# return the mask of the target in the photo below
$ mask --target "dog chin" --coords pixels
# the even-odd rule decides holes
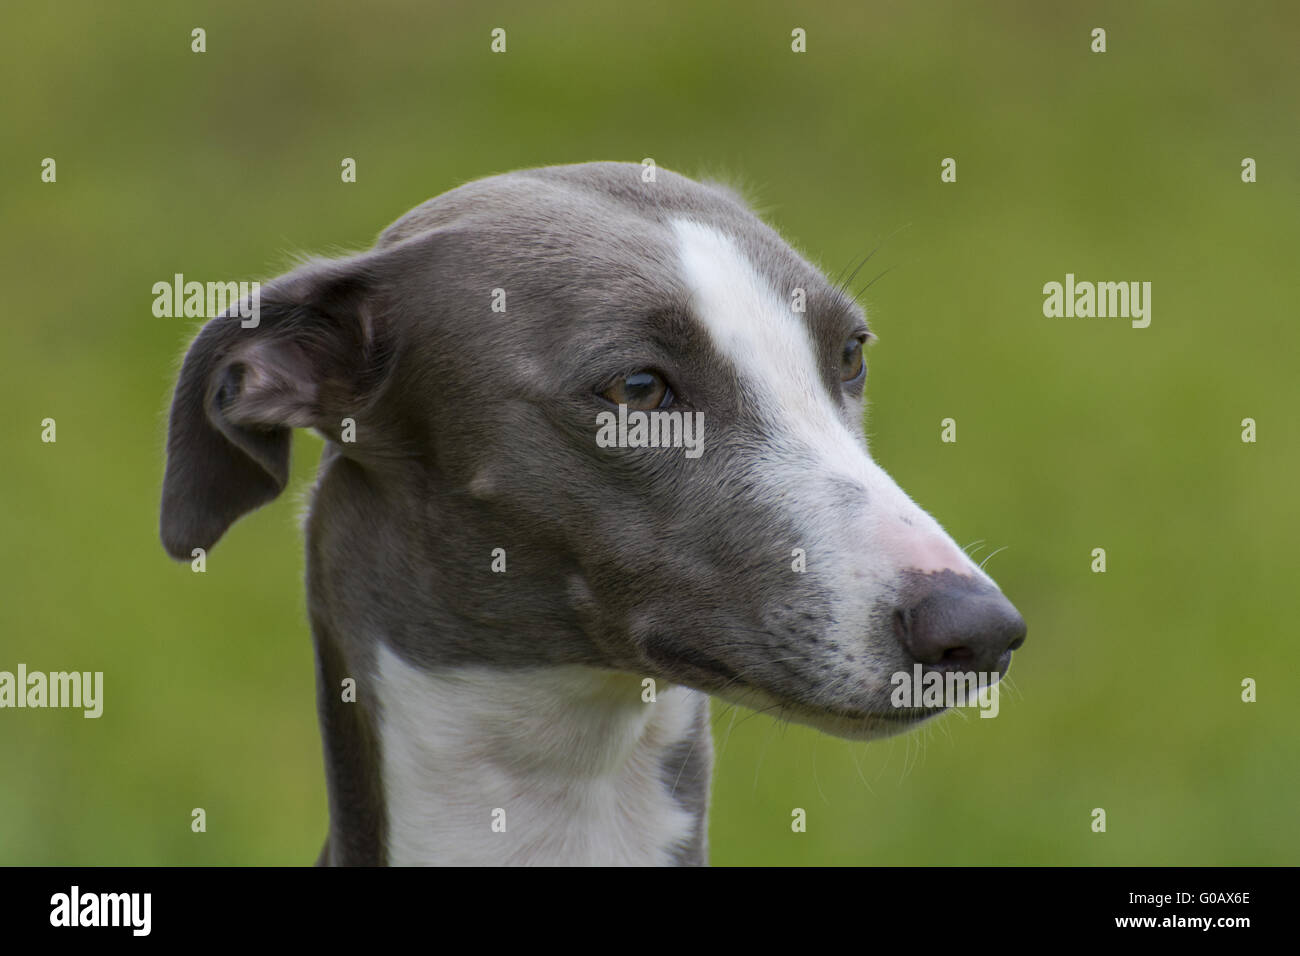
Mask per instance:
[[[741,689],[733,687],[727,691],[713,694],[720,698],[781,720],[802,724],[822,732],[845,739],[862,741],[885,738],[906,732],[946,712],[949,708],[943,707],[894,709],[887,706],[879,711],[861,711],[850,708],[834,708],[820,707],[787,698],[779,698],[765,691],[748,687]]]
[[[833,711],[820,710],[792,704],[785,714],[787,719],[804,724],[825,733],[845,739],[862,741],[880,739],[904,733],[945,712],[947,708],[918,709],[859,714],[845,711]]]

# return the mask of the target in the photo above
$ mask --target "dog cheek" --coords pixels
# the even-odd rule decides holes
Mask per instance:
[[[598,597],[585,574],[575,572],[566,578],[566,593],[573,616],[581,630],[594,647],[601,661],[610,666],[636,669],[636,662],[640,657],[627,636],[628,629],[617,604],[604,597]]]

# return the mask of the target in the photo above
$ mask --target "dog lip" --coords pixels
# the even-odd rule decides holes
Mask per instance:
[[[901,724],[916,723],[926,720],[943,713],[951,708],[945,706],[927,708],[900,708],[894,711],[886,712],[831,710],[824,711],[826,715],[852,720],[865,722],[872,721],[882,721]]]
[[[786,695],[779,695],[751,682],[735,678],[728,682],[727,690],[733,694],[737,691],[752,690],[764,694],[780,706],[790,708],[809,718],[818,719],[832,718],[866,724],[881,722],[901,725],[916,724],[937,716],[951,709],[947,706],[919,708],[900,708],[888,711],[866,711],[813,705]]]
[[[951,709],[946,706],[929,708],[901,708],[897,711],[886,713],[869,713],[863,716],[867,718],[889,720],[900,722],[912,722],[927,719]]]

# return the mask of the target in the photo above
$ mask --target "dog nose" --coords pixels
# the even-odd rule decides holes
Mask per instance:
[[[923,586],[908,588],[908,599],[894,614],[895,631],[902,645],[915,660],[937,670],[950,671],[1005,672],[1009,666],[1011,653],[1023,644],[1027,630],[1024,619],[1001,591],[987,583],[968,576],[944,573],[925,576]]]

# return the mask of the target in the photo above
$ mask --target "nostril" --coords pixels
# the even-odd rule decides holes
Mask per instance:
[[[947,665],[964,666],[973,662],[976,656],[973,650],[964,646],[959,646],[945,650],[939,662],[939,665]]]

